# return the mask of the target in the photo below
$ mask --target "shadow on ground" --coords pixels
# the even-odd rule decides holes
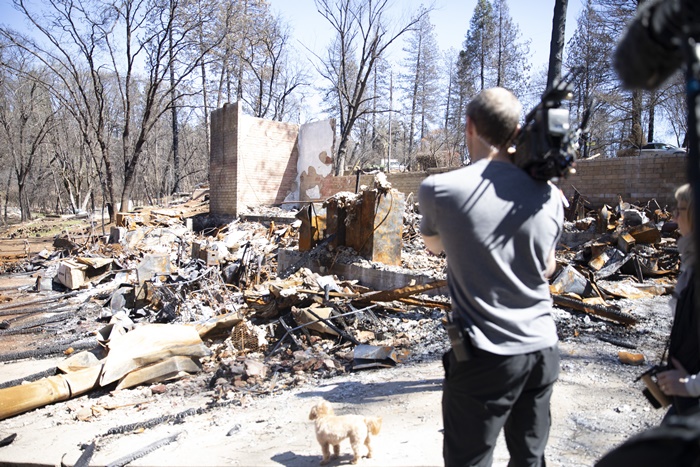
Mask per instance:
[[[302,392],[297,395],[301,398],[307,398],[322,397],[330,402],[339,402],[360,403],[364,404],[382,401],[386,396],[393,395],[405,395],[423,392],[438,391],[442,391],[442,378],[434,379],[411,381],[398,381],[374,383],[352,382],[347,382],[336,384],[331,384],[316,386],[313,391]]]

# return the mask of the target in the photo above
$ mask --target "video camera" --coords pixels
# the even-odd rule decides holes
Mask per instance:
[[[575,165],[576,155],[579,147],[578,140],[588,118],[588,111],[580,128],[573,130],[570,125],[568,109],[562,107],[562,100],[569,100],[573,97],[572,72],[556,82],[553,86],[544,93],[539,104],[527,115],[523,127],[515,138],[515,150],[512,156],[514,164],[524,170],[533,178],[537,180],[547,180],[565,177],[575,172]]]

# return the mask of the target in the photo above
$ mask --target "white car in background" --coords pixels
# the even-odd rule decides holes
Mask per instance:
[[[643,145],[641,149],[641,153],[657,153],[680,154],[684,154],[686,153],[685,149],[681,148],[665,143],[657,143],[654,142]]]
[[[393,173],[400,172],[404,172],[405,170],[405,166],[397,160],[393,159],[390,159],[388,167],[389,167],[389,171]]]

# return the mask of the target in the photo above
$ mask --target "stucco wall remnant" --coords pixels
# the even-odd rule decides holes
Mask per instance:
[[[326,120],[304,124],[299,127],[297,173],[297,180],[296,184],[298,188],[287,197],[286,201],[313,201],[321,198],[321,188],[322,180],[332,176],[333,166],[333,151],[335,139],[335,119]]]

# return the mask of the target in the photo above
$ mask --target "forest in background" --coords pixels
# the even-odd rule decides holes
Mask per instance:
[[[403,23],[391,17],[389,0],[314,0],[320,21],[327,21],[334,33],[324,53],[306,60],[295,49],[289,27],[263,0],[10,0],[23,18],[23,25],[0,25],[0,224],[8,222],[12,212],[19,211],[20,220],[31,220],[32,212],[67,213],[102,210],[112,217],[116,206],[128,206],[130,200],[148,204],[207,183],[209,158],[209,112],[228,102],[241,102],[245,115],[299,123],[306,95],[322,95],[323,111],[337,121],[336,175],[381,164],[395,158],[408,170],[461,165],[465,162],[464,117],[466,104],[479,90],[498,85],[512,90],[529,110],[556,75],[576,71],[574,98],[568,104],[575,123],[591,106],[590,128],[581,141],[581,157],[616,157],[620,151],[654,140],[661,124],[680,147],[686,135],[685,84],[680,72],[654,92],[623,90],[611,64],[616,43],[643,0],[587,0],[575,23],[563,25],[567,0],[552,0],[543,25],[560,33],[550,56],[549,76],[532,71],[529,46],[504,0],[478,0],[471,18],[464,18],[464,39],[461,50],[439,50],[429,8],[421,8]],[[390,62],[389,48],[401,47],[396,63]],[[563,27],[572,28],[571,40],[563,44]]]

